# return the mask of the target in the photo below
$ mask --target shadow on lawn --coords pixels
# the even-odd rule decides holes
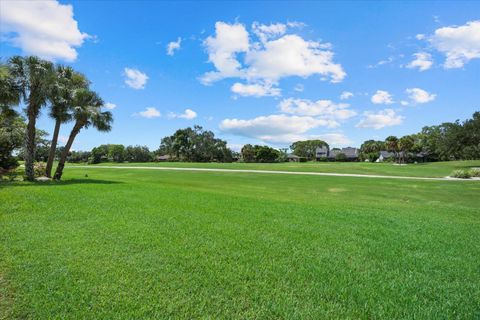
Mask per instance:
[[[95,179],[88,179],[82,178],[80,179],[72,179],[57,181],[46,181],[24,182],[17,181],[11,182],[0,182],[0,188],[5,187],[14,187],[37,186],[49,186],[53,187],[58,186],[72,185],[89,184],[106,184],[104,185],[113,184],[122,184],[125,182],[105,180]]]

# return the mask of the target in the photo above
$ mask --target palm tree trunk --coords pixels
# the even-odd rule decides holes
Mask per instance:
[[[26,130],[25,139],[25,152],[24,156],[25,160],[25,172],[26,180],[30,181],[34,181],[34,171],[35,149],[35,141],[36,131],[35,127],[36,123],[36,116],[32,111],[28,111],[28,119],[29,119]]]
[[[58,118],[56,121],[52,139],[47,163],[46,168],[46,175],[47,177],[51,177],[51,173],[55,156],[56,149],[59,133],[61,122]]]
[[[62,152],[54,177],[55,180],[60,180],[63,173],[64,166],[69,152],[72,145],[76,136],[80,131],[83,126],[80,122],[76,122],[70,134],[64,150]]]

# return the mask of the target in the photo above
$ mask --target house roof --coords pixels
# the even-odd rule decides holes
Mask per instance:
[[[297,159],[301,157],[298,156],[293,154],[289,154],[288,153],[287,158],[293,159]]]

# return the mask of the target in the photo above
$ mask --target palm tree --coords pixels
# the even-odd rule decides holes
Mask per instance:
[[[53,64],[34,56],[26,57],[15,56],[9,59],[9,65],[10,73],[16,86],[20,89],[21,96],[26,105],[27,123],[25,138],[25,171],[26,179],[32,181],[34,180],[35,139],[36,131],[36,123],[41,107],[45,105],[47,101],[49,89],[51,85],[53,76]]]
[[[388,151],[394,153],[394,157],[396,161],[398,157],[398,138],[394,136],[390,136],[386,138],[385,142],[385,146],[387,150]]]
[[[82,88],[87,88],[88,82],[86,78],[81,74],[74,71],[71,67],[57,66],[56,71],[55,83],[53,85],[49,94],[49,99],[51,103],[51,107],[49,115],[55,120],[55,124],[46,167],[46,176],[51,178],[51,173],[61,124],[70,121],[72,117],[71,112],[71,108],[76,91]]]
[[[113,119],[111,112],[102,112],[101,109],[103,102],[101,98],[94,92],[87,89],[81,89],[76,92],[74,100],[73,117],[75,119],[75,123],[72,129],[64,149],[62,152],[54,177],[55,180],[60,180],[62,175],[66,159],[75,138],[82,128],[87,128],[90,126],[94,126],[98,131],[107,132],[111,130],[111,126]]]
[[[8,65],[4,64],[0,64],[0,112],[10,115],[14,115],[17,113],[11,107],[19,104],[21,99],[21,93],[20,89],[16,84],[13,78],[10,73]]]
[[[401,152],[401,157],[402,163],[405,163],[406,156],[412,149],[414,145],[415,140],[414,140],[413,136],[408,135],[403,137],[398,140],[398,148]]]

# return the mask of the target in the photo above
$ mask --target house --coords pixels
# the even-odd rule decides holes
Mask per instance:
[[[161,155],[156,157],[156,161],[163,162],[169,161],[171,160],[171,156],[169,155]]]
[[[380,151],[380,154],[378,158],[375,162],[383,162],[389,159],[394,158],[394,156],[395,156],[393,152],[384,151]]]
[[[316,150],[316,159],[319,160],[323,158],[327,158],[329,153],[329,150],[327,146],[323,146],[321,147],[317,147]]]
[[[357,161],[359,157],[360,150],[358,148],[350,147],[345,147],[347,148],[328,150],[327,146],[321,148],[317,148],[316,151],[316,156],[317,160],[323,159],[327,159],[331,161],[337,160],[336,159],[338,154],[343,154],[346,156],[346,160],[349,161]]]
[[[287,160],[290,162],[300,162],[300,157],[296,155],[292,154],[288,154],[287,156]]]

